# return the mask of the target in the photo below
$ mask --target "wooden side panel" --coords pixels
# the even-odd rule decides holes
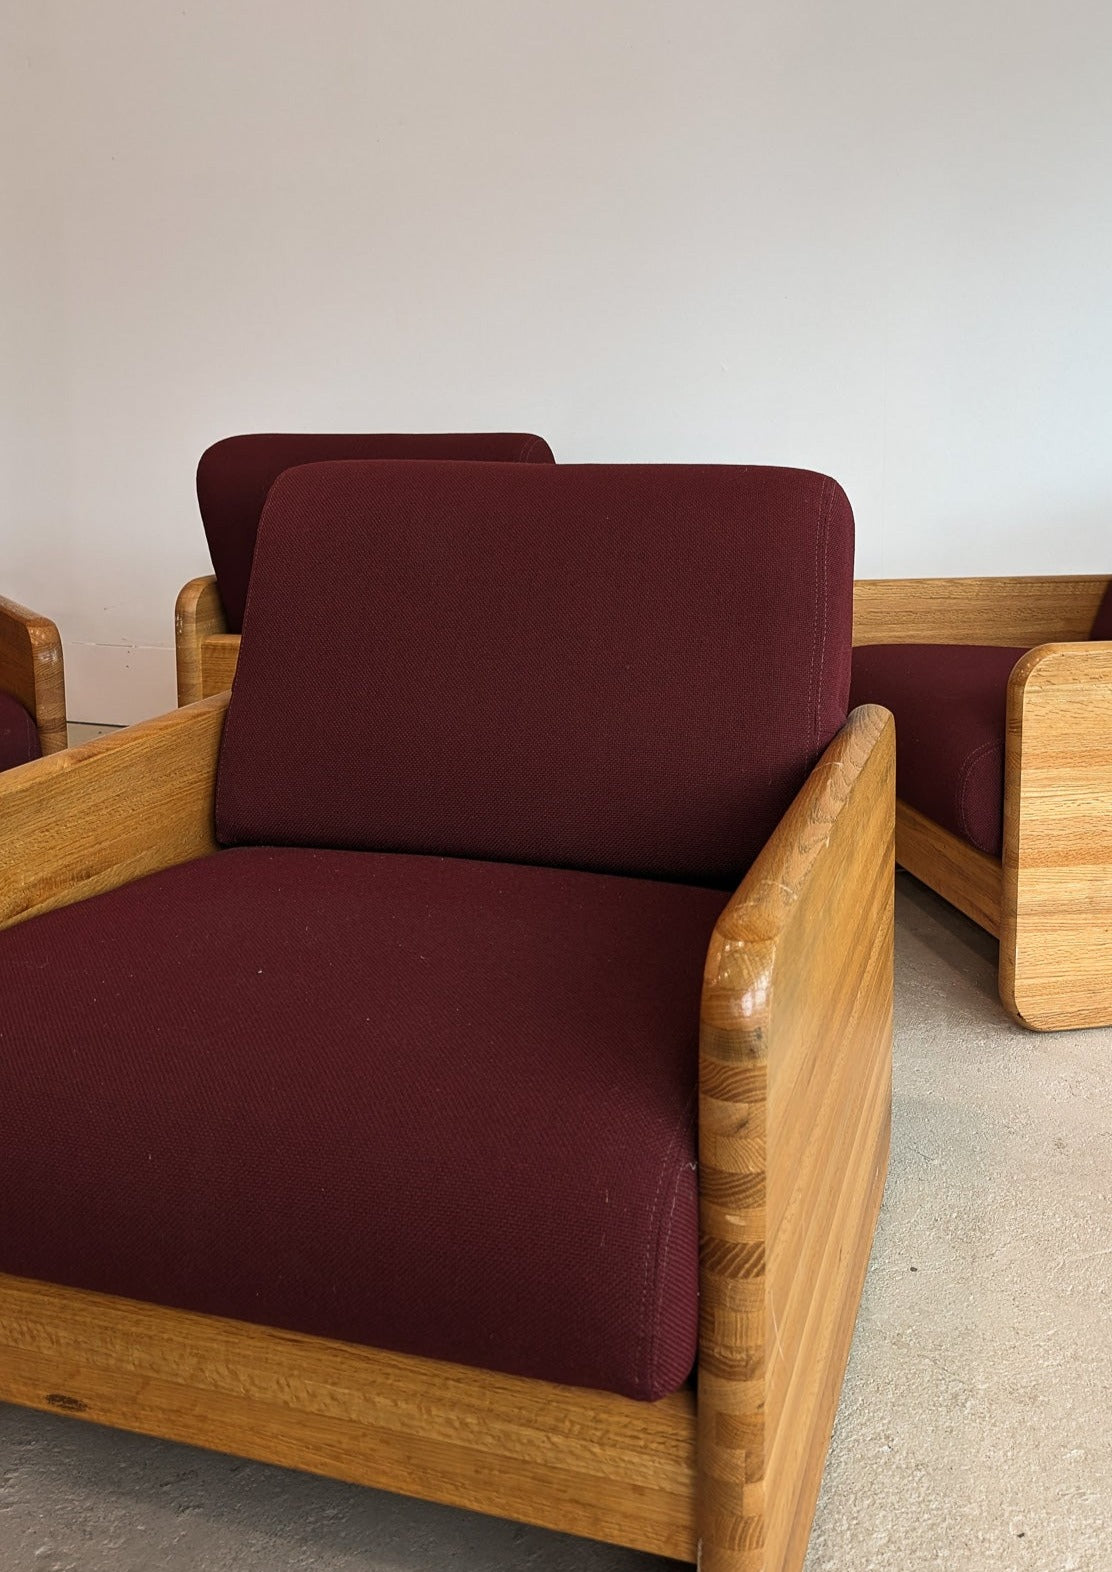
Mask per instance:
[[[205,697],[202,680],[202,644],[209,636],[226,632],[226,621],[215,578],[211,575],[190,580],[179,593],[175,609],[175,639],[178,699],[179,706],[187,705]]]
[[[35,719],[43,754],[49,755],[66,749],[67,739],[63,652],[59,633],[54,622],[0,596],[0,688],[14,696]]]
[[[214,851],[213,802],[216,762],[227,699],[220,697],[156,718],[67,751],[0,774],[0,928],[118,886],[156,870]]]
[[[0,1400],[71,1414],[84,1419],[516,1519],[686,1560],[694,1560],[694,1397],[688,1389],[655,1404],[427,1361],[0,1275]]]
[[[1112,1024],[1112,643],[1051,644],[1031,651],[1018,665],[1009,685],[1006,758],[1000,989],[1003,1002],[1023,1025],[1044,1030]]]
[[[886,580],[858,580],[854,587],[854,644],[905,643],[951,643],[1030,647],[1043,642],[1085,640],[1109,580],[1103,576],[1037,577]]]
[[[1002,864],[930,820],[902,801],[898,801],[896,812],[896,862],[994,936],[999,936],[1001,921]]]
[[[894,816],[894,732],[888,713],[872,706],[855,711],[719,921],[708,960],[701,1039],[700,1168],[703,1250],[699,1388],[699,1529],[703,1572],[798,1572],[804,1556],[886,1172],[890,1105]]]
[[[201,682],[204,696],[208,697],[230,689],[237,664],[240,645],[240,635],[230,634],[218,634],[205,637],[201,650]]]

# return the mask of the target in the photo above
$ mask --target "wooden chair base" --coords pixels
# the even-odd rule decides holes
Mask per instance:
[[[896,860],[898,864],[995,937],[1000,935],[1002,891],[1002,866],[1000,862],[968,844],[898,799],[896,811]]]
[[[484,1372],[0,1275],[0,1399],[121,1428],[578,1534],[679,1559],[695,1561],[695,1401],[688,1389],[655,1404]]]

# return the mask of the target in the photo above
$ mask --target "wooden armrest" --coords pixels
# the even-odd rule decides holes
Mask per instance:
[[[175,610],[175,639],[177,666],[178,706],[192,703],[203,697],[201,682],[201,645],[208,636],[226,633],[226,621],[215,578],[211,575],[190,580],[178,594]]]
[[[854,712],[826,752],[716,925],[706,964],[700,1039],[701,1334],[698,1386],[700,1529],[705,1565],[735,1566],[729,1547],[764,1547],[763,1567],[801,1566],[833,1421],[886,1172],[890,1109],[894,844],[894,727],[888,711],[865,705]],[[733,1516],[741,1491],[743,1526]]]
[[[224,694],[0,775],[0,928],[119,886],[154,871],[215,851],[213,804],[216,762],[227,700]]]
[[[35,719],[43,754],[52,754],[67,746],[63,657],[60,636],[54,622],[0,596],[0,689],[13,695]]]
[[[219,634],[206,637],[202,643],[200,661],[202,692],[203,696],[209,696],[223,691],[230,690],[237,664],[240,646],[240,634]]]
[[[1112,642],[1048,643],[1023,656],[1012,674],[1008,689],[1000,979],[1001,998],[1019,1021],[1036,1030],[1083,1026],[1112,1021]]]
[[[1097,576],[856,580],[854,587],[853,644],[904,643],[972,644],[1031,647],[1041,643],[1086,640],[1109,579]]]

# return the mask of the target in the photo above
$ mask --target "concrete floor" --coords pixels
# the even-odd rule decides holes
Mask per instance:
[[[1025,1033],[1004,1018],[995,996],[995,944],[905,876],[898,891],[897,1027],[893,1150],[889,1181],[805,1572],[919,1572],[923,1569],[1112,1572],[1112,1322],[1108,1284],[1112,1263],[1112,1030],[1044,1036]],[[88,1426],[62,1417],[0,1407],[0,1572],[502,1572],[650,1572],[675,1563]]]

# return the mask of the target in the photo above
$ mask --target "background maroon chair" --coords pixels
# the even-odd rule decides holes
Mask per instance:
[[[234,672],[259,519],[272,482],[287,468],[316,461],[366,459],[553,463],[552,451],[542,437],[526,433],[346,434],[295,433],[238,435],[218,441],[202,455],[197,472],[198,501],[215,574],[189,581],[179,593],[175,615],[178,700],[179,706],[228,688]]]
[[[0,771],[64,749],[67,743],[63,657],[60,637],[54,622],[0,596]]]
[[[0,781],[0,1397],[693,1559],[710,1572],[801,1565],[883,1185],[890,1089],[893,759],[890,717],[873,708],[848,717],[853,520],[836,483],[808,472],[760,468],[348,462],[288,469],[264,507],[234,689]],[[50,996],[27,986],[50,965]]]
[[[898,774],[897,861],[999,939],[999,993],[1006,1008],[1021,1023],[1039,1030],[1112,1024],[1112,642],[1112,590],[1106,577],[861,581],[855,591],[853,702],[880,702],[896,716]]]

